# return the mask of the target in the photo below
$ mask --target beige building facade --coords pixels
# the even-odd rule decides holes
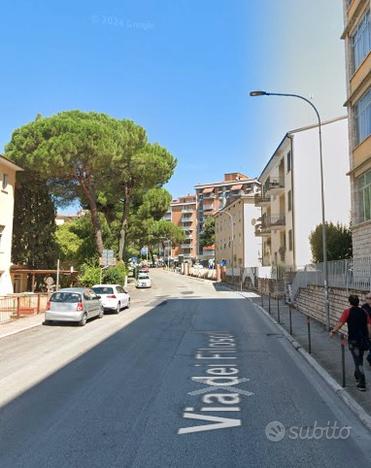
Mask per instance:
[[[13,287],[10,273],[12,242],[13,220],[14,206],[14,198],[16,178],[17,171],[22,171],[22,169],[6,158],[0,155],[0,295],[8,294],[13,292]]]
[[[322,221],[319,152],[318,124],[290,131],[284,137],[259,177],[262,187],[261,193],[255,196],[256,206],[261,208],[261,216],[255,226],[256,236],[262,238],[262,266],[284,267],[293,271],[313,262],[309,238],[311,233]],[[324,195],[326,215],[326,221],[350,226],[350,184],[346,173],[348,165],[348,123],[346,117],[340,117],[322,124],[324,181],[325,191]]]
[[[233,268],[233,275],[237,277],[241,268],[261,266],[261,240],[255,236],[254,224],[260,215],[260,209],[255,206],[255,199],[254,195],[240,197],[232,201],[223,208],[214,214],[215,220],[215,260],[217,264],[226,266],[230,273]]]
[[[233,200],[245,195],[253,194],[260,190],[260,185],[258,181],[244,174],[238,172],[224,173],[224,179],[221,181],[210,183],[199,184],[195,185],[197,206],[197,257],[200,259],[207,259],[214,258],[215,252],[215,246],[201,247],[199,240],[200,235],[203,231],[203,228],[206,218],[214,214]]]
[[[371,255],[371,12],[371,0],[344,0],[344,18],[345,28],[342,38],[345,42],[347,87],[347,99],[346,103],[349,117],[349,137],[350,149],[349,153],[350,165],[349,175],[351,187],[353,256],[357,258]]]

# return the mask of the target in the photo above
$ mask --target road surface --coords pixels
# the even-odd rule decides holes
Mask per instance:
[[[233,292],[228,292],[207,281],[183,277],[172,272],[151,271],[154,287],[150,290],[133,291],[131,310],[90,322],[83,328],[72,326],[40,326],[0,340],[0,468],[87,467],[290,467],[324,467],[369,466],[371,451],[371,435],[292,347],[269,320],[248,300]]]

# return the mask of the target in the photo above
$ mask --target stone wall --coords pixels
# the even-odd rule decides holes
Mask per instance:
[[[366,257],[370,255],[371,249],[371,221],[354,227],[352,229],[353,253],[353,258],[362,257]]]
[[[300,288],[296,297],[295,304],[300,311],[308,315],[325,324],[326,324],[326,318],[324,294],[324,288],[321,286],[309,286],[306,288]],[[349,290],[337,288],[329,288],[330,318],[330,322],[332,326],[338,321],[342,312],[345,308],[349,307],[348,298],[349,294],[354,294],[358,295],[362,305],[365,301],[365,291]]]

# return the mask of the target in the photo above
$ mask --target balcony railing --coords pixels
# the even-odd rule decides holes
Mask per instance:
[[[190,249],[192,248],[192,244],[186,243],[185,244],[181,244],[181,248],[184,249]]]
[[[270,196],[265,194],[256,194],[254,198],[255,206],[261,206],[270,204]]]
[[[275,177],[270,177],[267,181],[265,187],[266,194],[268,194],[268,192],[275,191],[275,192],[283,190],[285,187],[284,177],[280,177],[274,178]]]
[[[193,221],[192,217],[182,217],[181,220],[182,223],[192,223]]]
[[[270,235],[272,229],[277,229],[281,228],[285,226],[285,215],[273,215],[271,216],[264,216],[258,219],[258,222],[255,227],[255,236],[263,236]]]

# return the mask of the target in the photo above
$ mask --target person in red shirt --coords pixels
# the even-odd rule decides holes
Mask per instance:
[[[350,295],[348,299],[351,307],[344,310],[337,324],[331,332],[331,337],[347,323],[348,329],[348,345],[354,361],[355,367],[354,375],[357,382],[357,386],[359,390],[364,391],[366,390],[366,381],[363,366],[364,352],[369,349],[369,338],[371,335],[371,318],[364,309],[359,306],[359,298],[355,295]]]

